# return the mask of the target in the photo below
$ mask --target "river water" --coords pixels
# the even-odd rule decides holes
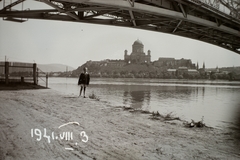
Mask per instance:
[[[216,128],[224,129],[226,128],[235,129],[239,128],[240,106],[240,82],[239,82],[200,80],[170,80],[148,79],[129,79],[97,78],[92,78],[89,87],[87,88],[86,95],[87,96],[93,93],[100,98],[100,101],[104,101],[113,106],[122,106],[135,107],[133,108],[158,112],[162,114],[167,114],[171,112],[175,116],[188,121],[192,119],[196,121],[200,121],[204,115],[204,123],[208,126]],[[76,78],[49,78],[49,87],[54,90],[61,92],[68,96],[78,96],[80,87],[77,85],[78,79]]]

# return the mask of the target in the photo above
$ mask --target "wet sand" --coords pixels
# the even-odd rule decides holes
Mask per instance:
[[[110,106],[105,102],[83,97],[77,98],[77,95],[65,95],[50,89],[45,90],[0,91],[0,159],[97,159],[133,159],[137,160],[146,159],[207,159],[240,159],[240,140],[236,138],[236,133],[224,130],[209,128],[187,128],[183,126],[181,121],[164,122],[150,119],[150,114],[143,114],[139,112],[130,112],[118,106]],[[51,138],[52,132],[58,133],[62,133],[64,127],[59,129],[60,126],[69,122],[78,122],[79,125],[74,124],[68,125],[64,128],[72,131],[74,135],[72,140],[50,138],[51,142],[48,144],[48,139],[43,137],[39,142],[36,135],[31,136],[31,129],[37,133],[36,129],[40,129],[43,135],[45,127],[47,133]],[[79,134],[82,130],[88,135],[88,141],[85,143],[80,140],[86,140],[86,137],[80,137]]]

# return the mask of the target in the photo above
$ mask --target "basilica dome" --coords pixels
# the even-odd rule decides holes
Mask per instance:
[[[139,46],[139,44],[142,45],[144,44],[142,43],[139,39],[135,41],[134,44],[134,45],[138,44]]]

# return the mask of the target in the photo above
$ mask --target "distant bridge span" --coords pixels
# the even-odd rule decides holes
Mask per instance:
[[[26,0],[16,0],[11,3],[6,3],[7,0],[3,0],[4,6],[0,11],[0,16],[5,20],[20,22],[24,22],[28,19],[34,19],[57,20],[76,22],[122,26],[134,28],[173,34],[198,40],[219,46],[240,54],[240,13],[239,8],[233,9],[234,13],[227,7],[225,11],[229,10],[228,13],[220,11],[230,3],[223,3],[225,0],[37,0],[52,7],[54,9],[30,10],[14,10],[14,6],[24,2]],[[235,6],[240,8],[240,2],[237,1]]]

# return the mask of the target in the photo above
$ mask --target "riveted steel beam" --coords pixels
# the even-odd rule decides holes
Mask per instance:
[[[184,15],[182,13],[171,10],[166,9],[148,5],[143,4],[135,2],[134,5],[134,7],[131,6],[128,1],[120,0],[87,0],[89,1],[85,1],[84,4],[95,5],[112,7],[117,8],[121,8],[126,10],[137,11],[135,12],[147,13],[155,15],[164,16],[171,18],[173,18],[186,21],[197,24],[209,27],[226,32],[231,34],[235,34],[235,35],[240,37],[240,35],[239,31],[228,27],[223,25],[219,26],[218,26],[216,22],[214,22],[191,15],[189,15],[186,17],[184,17]],[[78,0],[57,0],[60,1],[76,3],[79,3]]]
[[[239,47],[240,49],[240,23],[236,22],[236,19],[229,19],[230,16],[223,16],[217,12],[206,9],[184,0],[141,0],[136,1],[130,0],[39,0],[53,7],[55,9],[37,10],[14,11],[3,9],[0,12],[0,16],[10,20],[16,18],[27,18],[51,20],[58,20],[75,22],[99,24],[129,27],[172,34],[194,39],[216,45],[230,50],[240,54]]]
[[[69,12],[67,12],[63,9],[62,9],[51,2],[52,1],[46,0],[40,0],[43,2],[56,9],[60,12],[63,13],[65,13],[69,16],[75,19],[75,20],[79,20],[79,17],[76,15]]]

